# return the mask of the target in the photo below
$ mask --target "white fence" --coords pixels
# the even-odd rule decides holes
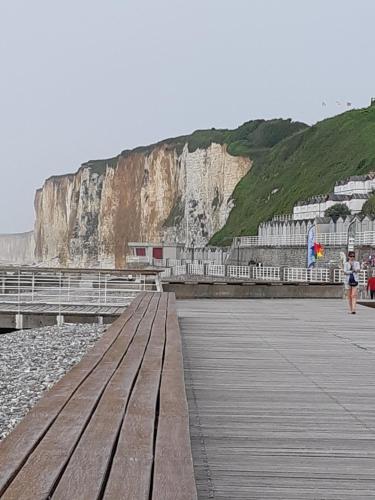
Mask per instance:
[[[257,280],[261,280],[266,281],[270,280],[273,281],[280,281],[280,268],[278,267],[253,267],[252,270],[252,277]]]
[[[169,278],[175,276],[194,275],[212,277],[226,277],[231,278],[252,280],[256,281],[293,282],[326,283],[343,283],[343,272],[339,269],[334,270],[327,268],[304,268],[290,267],[292,268],[246,266],[220,265],[192,263],[165,269],[160,276],[163,278]],[[360,276],[360,284],[365,284],[367,279],[367,271],[361,271]]]
[[[342,269],[335,269],[334,272],[334,283],[343,283],[344,279],[344,273]],[[359,272],[359,285],[366,286],[368,277],[368,272],[365,270],[363,270]]]
[[[228,266],[227,267],[227,274],[229,277],[238,278],[250,278],[251,276],[251,270],[252,268],[248,266],[234,266],[230,265]]]
[[[293,235],[281,235],[259,236],[246,236],[237,238],[236,243],[239,247],[264,246],[305,246],[307,243],[307,234],[295,234]],[[329,246],[346,246],[348,243],[348,235],[345,231],[341,233],[317,233],[317,241],[322,244]],[[375,231],[357,232],[353,242],[356,245],[375,245]]]
[[[207,273],[209,276],[224,277],[225,277],[226,273],[226,267],[225,265],[221,265],[209,264],[207,269]]]
[[[304,268],[284,268],[283,273],[284,277],[284,281],[289,282],[304,282],[329,283],[331,280],[331,273],[329,269],[321,268],[310,269]]]

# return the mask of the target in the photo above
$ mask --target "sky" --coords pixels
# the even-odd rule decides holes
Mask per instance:
[[[164,138],[188,133],[200,128],[233,128],[250,119],[290,118],[311,124],[326,117],[345,111],[348,101],[355,107],[366,107],[375,92],[375,0],[134,0],[0,0],[0,233],[22,232],[34,228],[34,193],[50,175],[75,172],[84,161],[114,156],[123,150],[155,142]]]

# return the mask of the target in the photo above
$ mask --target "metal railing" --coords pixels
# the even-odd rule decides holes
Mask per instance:
[[[331,269],[325,268],[315,268],[311,269],[303,268],[271,267],[220,265],[186,264],[184,265],[167,268],[160,274],[161,278],[169,278],[174,276],[195,275],[211,277],[223,277],[261,281],[307,282],[316,283],[328,283],[333,282],[333,277]],[[339,282],[336,279],[335,283]]]
[[[324,268],[284,268],[283,273],[284,281],[289,282],[302,282],[323,283],[327,283],[331,282],[331,274],[330,269]]]
[[[239,247],[264,246],[305,246],[307,243],[307,234],[294,234],[292,235],[280,235],[258,236],[245,236],[237,238],[236,243]],[[348,236],[347,232],[343,232],[339,233],[317,233],[317,241],[322,244],[329,246],[346,246],[348,243]],[[358,232],[355,234],[354,243],[356,245],[375,245],[375,231],[366,231],[364,232]]]
[[[0,269],[0,303],[31,304],[55,304],[59,306],[71,305],[84,306],[127,306],[139,291],[154,291],[158,289],[157,275],[135,274],[106,271],[81,270],[76,272],[66,270],[62,271],[55,269],[41,271],[37,270],[24,269],[4,270]]]
[[[334,272],[334,277],[333,279],[334,283],[343,283],[344,279],[344,271],[341,269],[335,269]],[[359,275],[359,285],[366,286],[367,284],[368,276],[368,272],[367,270],[363,270],[358,273]]]

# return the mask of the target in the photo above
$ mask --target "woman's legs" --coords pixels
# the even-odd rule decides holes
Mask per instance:
[[[352,288],[351,293],[352,291],[352,312],[355,312],[356,308],[357,299],[358,291],[358,286],[354,286],[356,287],[350,287]]]
[[[347,290],[347,295],[349,307],[349,311],[351,312],[353,311],[352,306],[352,287],[349,287]]]

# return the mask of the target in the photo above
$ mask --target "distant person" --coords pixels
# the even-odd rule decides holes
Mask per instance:
[[[367,288],[368,293],[370,294],[370,298],[373,299],[375,298],[375,275],[374,275],[368,279]]]
[[[355,260],[355,251],[349,251],[347,261],[344,265],[344,286],[347,293],[348,300],[349,306],[349,313],[356,314],[356,306],[358,290],[360,265],[359,262]]]

